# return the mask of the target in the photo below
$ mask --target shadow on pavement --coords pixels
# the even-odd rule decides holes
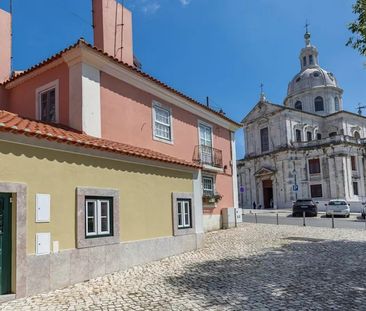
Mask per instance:
[[[180,276],[170,277],[166,280],[182,294],[202,301],[203,310],[285,310],[289,309],[298,310],[366,310],[365,296],[366,292],[366,242],[316,240],[312,241],[306,238],[287,237],[290,244],[278,248],[270,249],[259,255],[249,257],[229,258],[201,263],[188,266]]]

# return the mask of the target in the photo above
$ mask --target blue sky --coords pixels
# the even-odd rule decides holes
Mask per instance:
[[[212,105],[223,108],[227,115],[237,121],[241,120],[258,101],[260,83],[263,82],[266,95],[270,101],[281,104],[286,94],[287,84],[299,70],[298,54],[304,43],[303,37],[305,20],[309,20],[312,43],[318,47],[321,66],[334,73],[344,91],[344,109],[355,112],[358,102],[366,103],[366,59],[359,56],[357,52],[344,45],[350,35],[346,25],[354,19],[351,6],[355,0],[168,0],[125,0],[125,5],[132,10],[134,21],[134,51],[141,62],[145,71],[192,97],[203,102],[206,96],[210,96]],[[25,69],[69,45],[81,37],[92,43],[91,14],[91,0],[34,0],[14,0],[14,69]],[[237,132],[238,157],[242,158],[244,154],[242,130]],[[8,0],[0,0],[0,7],[7,7]]]

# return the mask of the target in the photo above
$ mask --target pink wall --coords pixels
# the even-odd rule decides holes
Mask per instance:
[[[0,82],[4,81],[10,76],[11,48],[11,17],[10,13],[0,9]]]
[[[230,131],[214,124],[182,109],[157,98],[152,95],[108,75],[101,72],[101,103],[102,137],[108,139],[122,142],[137,146],[148,148],[157,151],[188,161],[192,161],[194,152],[194,147],[199,144],[198,137],[198,119],[212,125],[214,134],[213,147],[223,151],[223,165],[228,165],[225,174],[218,174],[216,178],[217,191],[224,195],[223,199],[219,203],[218,213],[221,207],[233,207],[233,201],[232,183],[231,172],[231,140]],[[171,108],[173,119],[173,138],[174,144],[170,144],[154,140],[152,130],[152,103],[154,99],[166,107]]]
[[[6,89],[2,86],[0,86],[0,110],[7,110],[8,108],[8,93]]]
[[[93,8],[94,16],[93,20],[94,26],[94,45],[101,49],[108,54],[133,66],[133,46],[132,23],[132,13],[115,0],[93,0]],[[123,24],[123,28],[119,25]]]
[[[67,64],[63,63],[30,79],[23,83],[9,90],[9,103],[8,110],[25,117],[36,119],[36,89],[58,79],[59,81],[59,123],[67,125],[69,121],[69,109],[68,105],[69,101],[69,69]]]

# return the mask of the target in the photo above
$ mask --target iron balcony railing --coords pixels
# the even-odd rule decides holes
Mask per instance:
[[[210,146],[200,145],[196,145],[195,148],[193,157],[193,161],[202,165],[206,165],[218,168],[223,168],[222,153],[222,151],[211,147]]]

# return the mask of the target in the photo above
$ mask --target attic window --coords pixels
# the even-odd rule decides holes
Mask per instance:
[[[46,122],[58,122],[58,97],[59,81],[57,80],[40,87],[36,89],[36,99],[37,97],[36,103],[37,119]]]
[[[296,82],[299,82],[301,79],[301,77],[298,77],[296,80]]]
[[[330,78],[333,82],[334,78],[334,77],[332,73],[330,72],[328,72],[329,79]]]
[[[319,77],[320,75],[321,74],[317,71],[316,70],[313,74],[314,77]]]

